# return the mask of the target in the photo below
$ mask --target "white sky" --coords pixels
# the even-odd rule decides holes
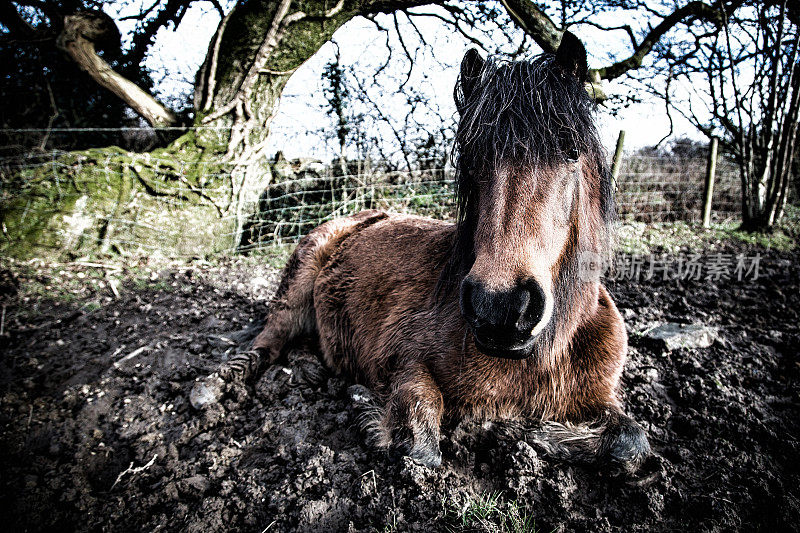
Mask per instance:
[[[288,157],[310,156],[328,159],[335,153],[334,147],[325,143],[319,128],[334,124],[323,110],[324,100],[321,74],[325,64],[334,58],[334,46],[329,42],[293,75],[286,87],[281,105],[272,127],[272,149],[282,149]],[[199,3],[189,9],[177,31],[162,28],[146,60],[147,67],[153,70],[158,95],[167,102],[177,93],[189,91],[193,85],[194,75],[206,54],[208,45],[219,22],[219,16],[209,3]],[[416,22],[436,52],[436,59],[426,53],[420,56],[410,84],[437,103],[443,114],[456,112],[452,100],[452,91],[461,57],[471,45],[463,36],[434,19],[421,19]],[[626,151],[655,144],[669,132],[669,122],[662,102],[652,100],[621,110],[616,117],[601,110],[598,117],[602,138],[609,151],[613,149],[619,129],[626,129]],[[384,59],[386,53],[385,38],[370,22],[358,17],[345,25],[333,36],[339,45],[342,65],[355,65],[359,72],[372,72]],[[616,40],[609,42],[609,33],[589,29],[576,32],[586,45],[591,68],[608,65],[610,54],[625,49],[626,43],[620,34],[613,36]],[[373,97],[380,100],[384,114],[399,113],[399,109],[393,101],[396,85],[387,87],[371,86]],[[674,136],[686,135],[699,139],[703,138],[686,121],[673,113],[675,121]],[[115,20],[140,8],[137,1],[125,5],[123,13],[108,10]],[[124,21],[119,23],[123,39],[130,37],[134,24]],[[400,18],[403,33],[410,41],[415,34],[414,30]],[[628,90],[623,85],[613,83],[606,86],[607,94]],[[397,62],[391,67],[396,75],[402,74],[404,66]],[[398,60],[403,52],[395,52]]]

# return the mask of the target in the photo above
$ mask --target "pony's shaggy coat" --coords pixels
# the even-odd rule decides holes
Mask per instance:
[[[455,95],[461,118],[456,139],[458,224],[372,211],[323,224],[302,239],[286,267],[263,330],[253,345],[258,356],[247,373],[257,374],[261,359],[275,361],[292,337],[311,334],[317,336],[326,365],[371,388],[383,405],[377,423],[380,445],[392,446],[431,467],[440,464],[439,429],[443,416],[532,417],[559,422],[604,421],[606,425],[596,453],[634,467],[649,450],[642,430],[622,412],[616,393],[628,346],[623,321],[607,290],[596,280],[581,280],[577,272],[582,253],[601,254],[606,250],[613,205],[609,174],[591,115],[592,103],[584,89],[585,49],[568,33],[556,56],[544,55],[527,62],[484,61],[472,50],[465,57]],[[458,288],[467,275],[490,287],[504,289],[530,278],[540,285],[553,303],[552,315],[534,339],[529,356],[521,361],[490,357],[479,351],[459,305]]]

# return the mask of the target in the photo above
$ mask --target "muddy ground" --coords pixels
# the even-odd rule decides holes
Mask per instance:
[[[4,312],[0,343],[0,511],[5,531],[423,531],[452,530],[663,531],[797,530],[800,525],[800,401],[800,340],[798,302],[800,253],[762,251],[761,276],[757,281],[621,281],[608,284],[625,316],[631,335],[631,353],[624,377],[626,409],[645,427],[657,454],[636,477],[619,476],[595,467],[563,463],[546,457],[521,435],[500,425],[450,424],[443,433],[443,466],[435,471],[368,449],[357,429],[345,379],[323,374],[310,350],[294,350],[285,366],[270,368],[250,396],[238,405],[229,400],[221,409],[197,412],[186,399],[195,377],[209,373],[236,350],[234,333],[261,317],[275,281],[275,270],[249,262],[197,263],[148,271],[104,271],[103,266],[6,263],[0,282]],[[664,351],[638,334],[662,320],[718,326],[721,336],[710,348]]]

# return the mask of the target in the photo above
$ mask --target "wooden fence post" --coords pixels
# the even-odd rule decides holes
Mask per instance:
[[[612,190],[616,192],[617,181],[620,169],[625,135],[625,130],[620,130],[613,159],[611,172],[612,176]]]
[[[706,176],[705,177],[704,196],[702,222],[704,228],[710,228],[710,220],[716,167],[718,144],[718,139],[712,136],[710,143],[709,153]]]

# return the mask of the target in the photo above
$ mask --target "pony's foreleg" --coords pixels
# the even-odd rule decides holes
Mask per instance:
[[[596,454],[597,459],[620,465],[630,472],[634,472],[650,453],[648,440],[642,427],[622,411],[616,390],[627,352],[627,336],[623,320],[607,290],[601,285],[599,289],[597,309],[593,317],[583,325],[574,336],[573,351],[576,363],[574,369],[582,368],[582,374],[577,383],[593,383],[595,387],[584,388],[579,386],[575,389],[590,393],[584,394],[579,403],[584,403],[579,410],[585,415],[585,419],[598,418],[604,427],[597,443]]]
[[[391,447],[425,466],[435,468],[441,465],[441,453],[439,445],[440,427],[443,410],[443,400],[441,392],[427,368],[421,363],[414,363],[397,373],[393,380],[392,390],[388,399],[381,425],[383,437],[381,445]]]

